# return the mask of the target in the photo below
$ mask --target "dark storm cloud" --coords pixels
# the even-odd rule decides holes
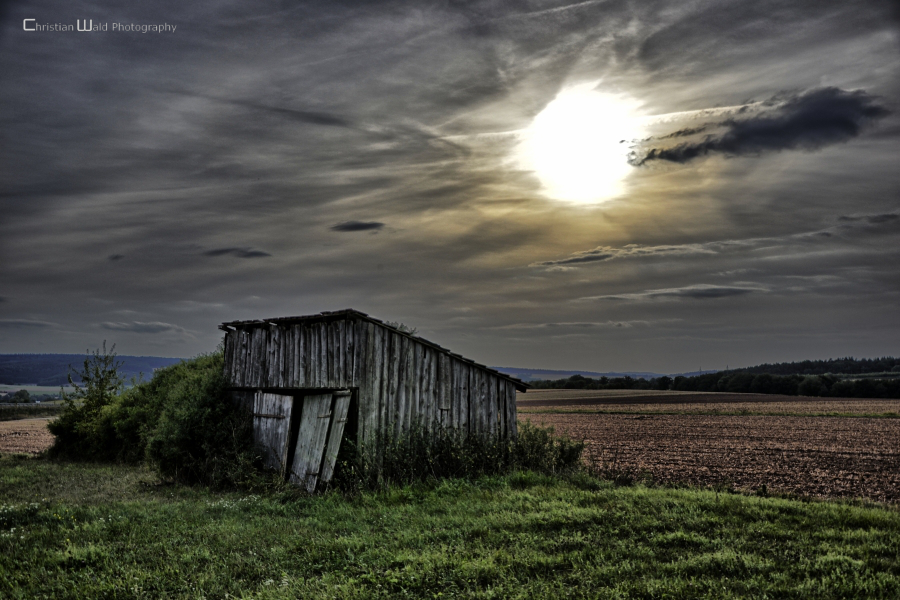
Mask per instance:
[[[868,126],[889,114],[888,110],[874,97],[861,90],[847,91],[831,87],[813,90],[783,99],[774,97],[769,103],[778,105],[774,109],[740,120],[730,119],[720,124],[725,129],[724,133],[706,136],[704,140],[693,143],[684,143],[668,148],[653,148],[645,152],[638,152],[629,161],[632,165],[639,166],[655,160],[683,163],[713,153],[723,154],[727,157],[758,154],[796,149],[814,151],[829,145],[845,142],[859,135]]]
[[[271,254],[263,251],[245,247],[230,247],[224,248],[213,249],[203,252],[203,255],[214,257],[229,255],[241,258],[255,258],[268,257],[272,256]]]
[[[381,222],[371,221],[347,221],[333,225],[330,229],[334,231],[343,232],[374,231],[382,229],[385,224]]]
[[[134,321],[130,322],[104,322],[100,324],[102,328],[115,331],[123,331],[137,333],[157,333],[172,332],[185,333],[184,328],[173,324],[162,322],[145,322]]]
[[[760,287],[734,286],[724,286],[705,284],[696,284],[688,286],[676,288],[655,289],[634,293],[616,294],[579,298],[578,301],[601,300],[635,300],[670,299],[714,299],[738,296],[759,292],[768,291],[764,288]]]

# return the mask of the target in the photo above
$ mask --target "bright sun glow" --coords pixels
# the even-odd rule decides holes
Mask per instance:
[[[524,134],[519,157],[525,168],[534,171],[543,185],[545,194],[554,199],[585,204],[602,202],[622,195],[624,178],[633,169],[627,162],[630,141],[644,136],[638,101],[625,95],[595,91],[596,82],[568,87],[563,90],[536,117]]]

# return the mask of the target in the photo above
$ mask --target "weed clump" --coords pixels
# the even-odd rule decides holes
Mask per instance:
[[[555,435],[553,429],[544,429],[525,423],[520,425],[517,438],[505,439],[463,433],[453,429],[436,429],[414,428],[400,436],[379,433],[368,446],[349,444],[347,450],[342,452],[335,481],[337,488],[345,490],[373,490],[431,480],[478,477],[505,474],[517,471],[530,471],[546,475],[570,474],[582,468],[581,457],[585,443],[562,436]]]

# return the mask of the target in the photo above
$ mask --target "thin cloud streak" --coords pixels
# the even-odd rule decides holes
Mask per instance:
[[[616,294],[578,298],[576,301],[615,300],[635,301],[661,299],[696,299],[703,300],[724,298],[768,291],[765,287],[728,286],[705,284],[696,284],[678,288],[655,289],[634,293]]]

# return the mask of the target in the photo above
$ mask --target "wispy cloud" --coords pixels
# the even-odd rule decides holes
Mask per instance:
[[[565,258],[531,263],[529,267],[546,267],[550,270],[561,268],[571,268],[575,265],[603,262],[621,259],[635,259],[661,257],[720,254],[729,251],[744,251],[759,248],[781,246],[800,243],[826,242],[833,238],[845,238],[863,234],[867,231],[888,230],[893,226],[900,224],[900,211],[886,213],[839,216],[837,225],[823,229],[776,237],[765,237],[711,241],[700,243],[648,246],[637,244],[630,244],[620,247],[602,246],[589,250],[576,252]]]
[[[137,333],[158,333],[169,332],[186,333],[185,329],[177,325],[163,322],[147,322],[134,321],[130,322],[104,322],[100,325],[105,329],[116,331],[123,331]]]
[[[645,246],[637,244],[631,244],[618,248],[603,246],[589,250],[575,253],[569,257],[557,260],[537,262],[528,265],[534,267],[547,267],[561,265],[569,265],[607,261],[615,259],[694,254],[713,254],[717,251],[705,244],[663,245],[659,246]]]
[[[0,319],[0,327],[14,329],[42,329],[46,328],[57,327],[57,323],[45,321],[28,319]]]
[[[775,97],[768,102],[773,108],[743,119],[729,119],[717,125],[725,131],[707,136],[701,141],[683,143],[667,148],[655,148],[634,152],[629,162],[637,167],[658,160],[682,163],[710,154],[721,154],[727,156],[756,155],[768,152],[797,149],[811,151],[852,139],[877,120],[887,116],[890,112],[876,98],[861,90],[851,91],[827,87],[785,97]],[[659,139],[697,134],[706,130],[706,126],[682,130]]]
[[[610,320],[602,322],[559,322],[537,323],[519,323],[493,327],[490,329],[509,330],[541,330],[564,329],[602,329],[631,328],[637,326],[648,326],[651,322],[644,320],[639,320],[617,321]]]
[[[584,297],[576,300],[581,301],[606,300],[635,300],[674,299],[711,299],[738,296],[759,292],[767,292],[767,288],[759,286],[732,286],[701,284],[675,288],[654,289],[633,293],[618,294]]]

